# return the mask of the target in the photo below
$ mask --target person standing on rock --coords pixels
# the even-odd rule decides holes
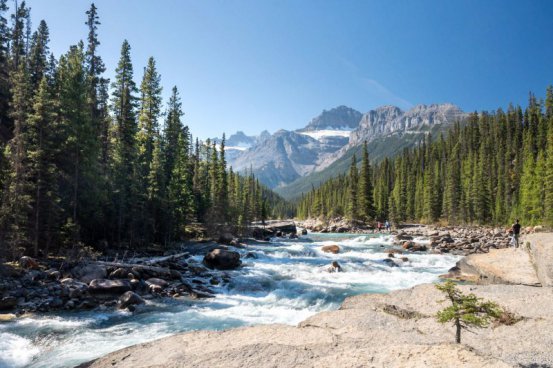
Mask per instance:
[[[390,232],[391,228],[390,223],[387,219],[385,222],[385,228],[387,232]]]
[[[519,238],[520,234],[521,226],[519,223],[519,219],[516,219],[514,224],[513,224],[511,229],[513,236],[515,244],[515,248],[518,248],[519,246]]]

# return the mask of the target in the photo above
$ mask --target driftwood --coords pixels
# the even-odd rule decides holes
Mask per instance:
[[[137,264],[123,263],[113,262],[97,261],[96,263],[100,265],[111,267],[120,268],[135,268],[147,271],[155,272],[160,274],[173,275],[170,269],[166,268],[147,265],[141,264]]]
[[[188,251],[183,253],[181,253],[163,257],[158,258],[154,260],[145,261],[144,264],[149,265],[151,265],[164,262],[167,261],[173,261],[189,255]]]

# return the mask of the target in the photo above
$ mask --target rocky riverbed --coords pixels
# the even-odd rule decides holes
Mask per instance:
[[[339,310],[319,313],[302,322],[298,326],[270,325],[249,327],[217,332],[204,331],[181,334],[120,350],[81,366],[93,368],[116,367],[206,367],[359,367],[553,367],[553,318],[550,312],[553,288],[546,286],[538,287],[518,284],[460,285],[461,290],[497,302],[508,314],[509,318],[502,318],[489,327],[471,333],[464,331],[462,344],[453,344],[454,327],[436,323],[435,314],[442,306],[443,297],[431,283],[385,294],[367,294],[347,298]],[[529,272],[534,270],[543,286],[550,282],[552,264],[548,262],[553,254],[553,234],[541,234],[523,239],[529,246],[516,252],[511,249],[502,249],[486,254],[474,255],[482,258],[477,264],[494,264],[498,253],[511,252],[507,259],[517,255],[529,260],[519,264]],[[501,272],[518,273],[516,269],[508,267]],[[535,261],[535,254],[541,254],[540,262]],[[497,272],[488,267],[487,274]],[[501,278],[491,279],[500,282]]]

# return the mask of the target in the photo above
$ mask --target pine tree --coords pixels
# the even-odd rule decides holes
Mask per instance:
[[[14,256],[27,248],[33,242],[29,225],[31,203],[29,175],[27,168],[27,129],[26,125],[30,109],[29,102],[31,93],[28,73],[22,62],[13,76],[11,93],[12,99],[10,106],[11,114],[14,124],[13,138],[9,142],[7,150],[8,172],[7,182],[3,194],[1,218],[2,222],[1,241],[6,254]]]
[[[45,74],[48,67],[49,57],[49,30],[46,22],[42,19],[37,31],[33,34],[30,47],[30,51],[28,59],[28,65],[30,76],[30,80],[33,91],[37,90],[42,79]]]
[[[184,134],[180,134],[175,152],[175,161],[169,185],[169,201],[174,224],[173,223],[174,238],[181,239],[185,232],[185,227],[192,219],[194,212],[194,201],[192,189],[192,178],[190,177],[189,164],[188,143]]]
[[[176,151],[179,137],[182,132],[183,126],[181,119],[183,115],[182,106],[177,87],[174,85],[168,105],[163,137],[164,139],[164,146],[163,144],[165,160],[164,161],[165,165],[166,181],[170,182],[171,177],[176,159]]]
[[[351,162],[349,174],[349,194],[348,211],[348,215],[351,220],[356,220],[359,218],[358,191],[358,177],[357,162],[356,155],[354,154]]]
[[[545,187],[544,209],[545,221],[549,226],[553,226],[553,114],[550,114],[549,117],[548,140],[546,159],[545,177],[544,181]]]
[[[50,246],[61,228],[60,221],[60,198],[58,185],[59,179],[59,169],[55,163],[59,154],[58,149],[59,145],[56,122],[57,121],[56,106],[45,77],[43,77],[34,100],[33,111],[28,120],[27,146],[28,158],[28,172],[32,181],[33,215],[33,252],[36,258],[39,253],[39,249],[43,249],[47,255]]]
[[[8,9],[7,0],[0,0],[0,140],[7,141],[11,133],[11,124],[8,112],[9,107],[10,95],[9,72],[9,41],[10,39],[9,30],[6,17],[4,16]]]
[[[370,221],[374,219],[375,215],[373,195],[372,173],[368,153],[367,142],[365,141],[363,145],[361,169],[359,180],[359,202],[360,216],[366,221]]]
[[[136,86],[133,80],[133,69],[130,54],[130,44],[125,40],[122,45],[120,58],[116,71],[115,80],[112,85],[113,92],[112,107],[116,128],[114,150],[115,197],[117,209],[116,222],[117,241],[120,245],[124,239],[128,239],[132,244],[134,232],[132,200],[136,191],[136,165],[138,154],[137,150],[136,137],[138,129],[135,112],[136,106]]]

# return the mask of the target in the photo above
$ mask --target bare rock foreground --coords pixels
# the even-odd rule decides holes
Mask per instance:
[[[553,263],[548,262],[553,254],[553,234],[535,234],[524,240],[531,243],[527,251],[506,250],[505,254],[491,252],[493,267],[483,266],[488,280],[501,281],[506,276],[508,283],[481,285],[462,285],[463,292],[472,292],[483,298],[493,300],[509,311],[521,317],[520,321],[512,325],[500,324],[471,333],[464,331],[462,344],[453,344],[454,330],[452,326],[438,324],[433,316],[442,306],[436,302],[444,298],[432,285],[424,285],[383,295],[367,294],[347,298],[339,310],[319,313],[304,321],[297,326],[267,325],[241,328],[218,332],[202,331],[181,334],[120,350],[80,366],[94,368],[117,367],[314,367],[553,367],[553,288],[546,285]],[[529,286],[527,282],[532,275],[531,269],[535,269],[533,276],[545,287]],[[524,275],[518,285],[515,276],[509,274],[519,272]],[[508,261],[517,256],[526,257],[521,263],[517,257],[511,265]],[[507,263],[504,269],[498,261],[499,257]],[[539,253],[539,264],[535,261],[537,249]],[[476,270],[480,266],[472,264]]]

